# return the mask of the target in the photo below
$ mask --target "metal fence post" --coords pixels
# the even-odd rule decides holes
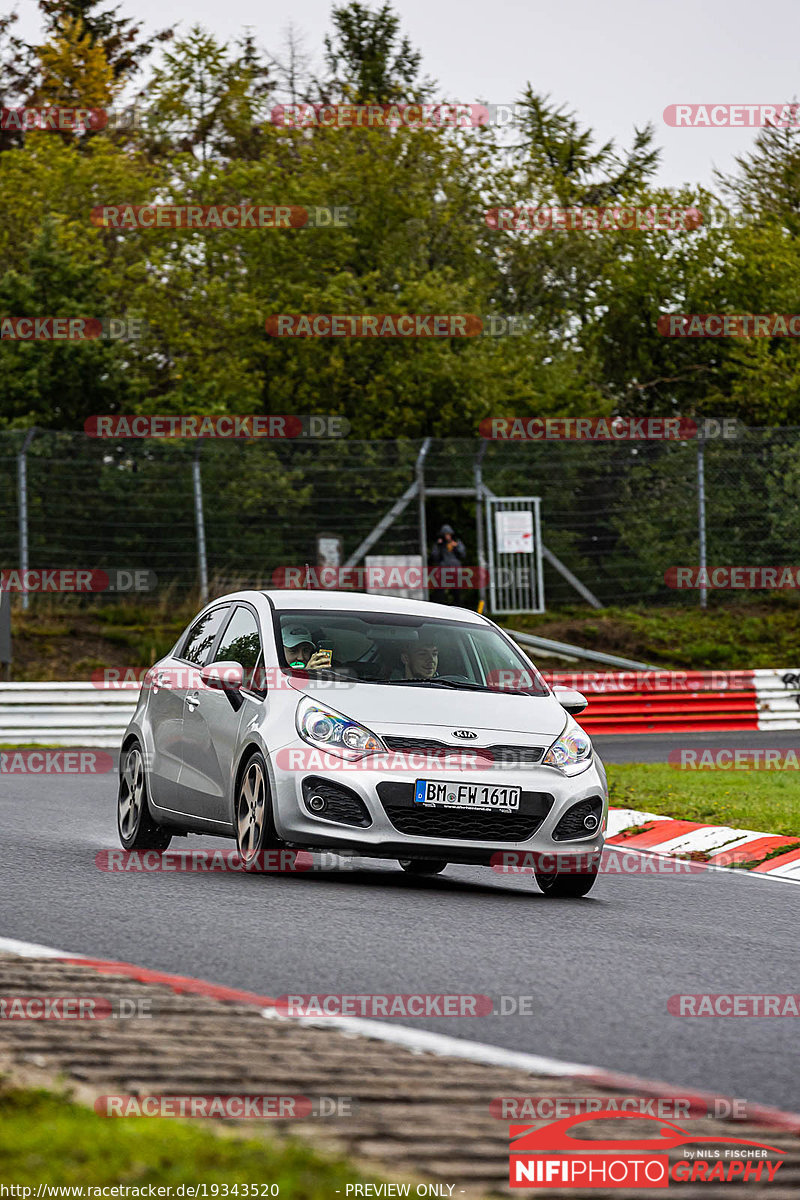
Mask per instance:
[[[428,437],[424,441],[417,458],[415,469],[417,486],[420,553],[422,561],[423,599],[429,599],[428,576],[427,568],[428,564],[427,532],[426,517],[426,502],[424,464],[432,439]]]
[[[699,565],[702,573],[701,580],[705,578],[707,561],[706,526],[706,501],[704,455],[704,443],[702,434],[698,432],[697,459],[698,520],[699,550]],[[705,583],[701,581],[700,592],[700,604],[703,608],[707,607],[707,589]]]
[[[22,448],[17,457],[18,510],[19,520],[19,567],[24,588],[24,583],[29,566],[28,508],[27,501],[27,450],[37,431],[35,427],[27,432]],[[27,610],[29,606],[29,598],[26,590],[22,590],[22,610]]]
[[[481,445],[475,460],[473,468],[475,490],[476,498],[475,502],[476,522],[476,544],[479,575],[479,599],[481,603],[481,612],[485,608],[487,592],[486,585],[486,558],[484,537],[483,510],[483,501],[484,495],[482,471],[482,466],[488,443],[485,439]]]
[[[5,680],[10,680],[12,656],[12,646],[10,612],[10,593],[4,592],[0,584],[0,667],[5,667]]]
[[[192,467],[194,499],[197,537],[198,571],[199,582],[202,604],[205,605],[208,601],[209,590],[203,505],[201,476],[199,456],[203,441],[198,440]]]

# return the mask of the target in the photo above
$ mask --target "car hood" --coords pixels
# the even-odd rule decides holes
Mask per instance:
[[[316,684],[310,681],[299,686],[295,680],[292,685],[321,704],[365,725],[377,734],[403,731],[411,735],[411,727],[437,727],[443,737],[450,738],[455,730],[468,730],[478,733],[477,739],[467,739],[476,745],[484,744],[479,731],[503,732],[552,741],[562,732],[568,715],[553,696],[537,697],[518,694],[463,691],[437,688],[360,684],[334,687],[331,682]]]

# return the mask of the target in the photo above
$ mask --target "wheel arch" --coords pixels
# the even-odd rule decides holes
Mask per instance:
[[[269,789],[271,803],[274,795],[274,782],[268,753],[262,741],[256,737],[252,737],[242,746],[233,777],[233,786],[231,798],[231,818],[235,828],[236,816],[236,807],[238,792],[244,772],[255,753],[260,753],[265,762],[266,768],[266,783]]]
[[[125,756],[134,744],[138,744],[142,755],[143,768],[145,776],[145,789],[147,809],[151,819],[158,824],[154,806],[154,801],[150,779],[149,764],[149,755],[143,733],[140,729],[131,725],[125,732],[120,748],[118,773],[121,778]]]

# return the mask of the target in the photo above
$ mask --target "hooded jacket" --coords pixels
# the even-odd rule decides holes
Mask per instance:
[[[448,534],[453,537],[453,527],[444,524],[439,531],[431,552],[431,564],[435,566],[458,566],[462,564],[466,556],[466,550],[464,544],[460,539],[456,539],[456,543],[452,550],[448,550],[443,539]]]

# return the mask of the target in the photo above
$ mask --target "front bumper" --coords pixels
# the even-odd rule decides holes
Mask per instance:
[[[566,777],[553,768],[538,766],[441,772],[372,770],[352,763],[335,770],[284,770],[270,763],[277,833],[290,845],[311,850],[332,850],[370,857],[402,857],[446,859],[451,862],[488,863],[497,852],[515,850],[573,859],[576,853],[593,854],[601,851],[608,807],[606,779],[601,761],[595,757],[589,767],[577,777]],[[448,820],[449,836],[429,836],[418,831],[421,822],[413,820],[419,811],[448,814],[465,812],[448,808],[431,809],[413,803],[413,790],[417,777],[494,786],[519,786],[523,793],[521,809],[527,807],[532,831],[527,835],[521,814],[466,809],[470,828],[468,837],[453,836],[454,823]],[[348,788],[360,799],[372,822],[365,828],[330,820],[308,811],[302,782],[312,776]],[[568,841],[553,839],[553,831],[573,803],[598,797],[603,807],[599,830]],[[510,836],[502,821],[510,817],[516,831]],[[411,813],[408,818],[398,814],[398,808]],[[479,828],[485,814],[487,829]],[[417,832],[404,832],[416,824]],[[526,803],[526,797],[540,798]]]

